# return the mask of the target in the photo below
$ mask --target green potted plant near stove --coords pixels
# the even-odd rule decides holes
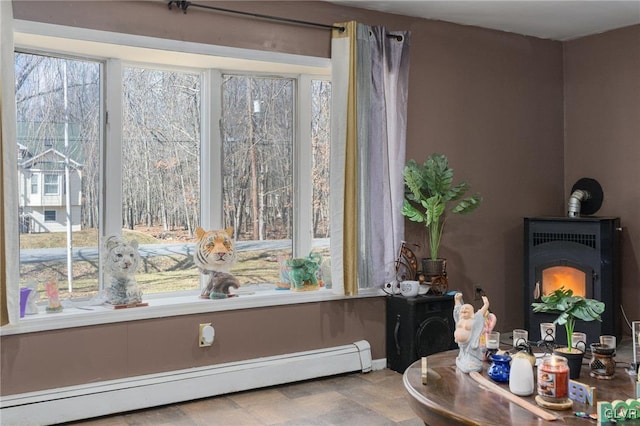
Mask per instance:
[[[447,156],[435,153],[427,158],[423,164],[419,164],[414,160],[410,160],[406,163],[403,173],[405,185],[405,194],[402,214],[412,221],[425,224],[429,239],[429,257],[423,267],[423,271],[428,281],[436,277],[446,276],[446,260],[439,257],[439,249],[446,219],[446,213],[467,214],[475,210],[482,202],[482,197],[477,193],[471,196],[464,197],[470,187],[465,181],[453,186],[453,170],[449,166]]]
[[[568,359],[571,379],[577,379],[580,373],[584,351],[574,347],[572,349],[572,340],[576,319],[588,322],[596,320],[602,322],[601,315],[605,309],[605,303],[592,299],[588,299],[582,296],[574,295],[572,290],[562,287],[546,295],[541,296],[542,302],[538,302],[532,303],[533,312],[559,313],[559,315],[554,321],[555,324],[565,327],[567,342],[567,347],[556,347],[553,352]]]

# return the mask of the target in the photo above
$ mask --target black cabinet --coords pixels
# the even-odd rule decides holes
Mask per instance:
[[[453,336],[454,327],[453,316],[454,301],[453,296],[426,296],[408,297],[392,295],[387,297],[386,340],[387,364],[390,369],[402,373],[410,364],[424,356],[448,350],[457,348]]]

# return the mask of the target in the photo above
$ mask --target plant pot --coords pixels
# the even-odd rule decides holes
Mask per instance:
[[[552,352],[556,355],[562,356],[567,359],[569,370],[569,379],[578,379],[580,376],[584,352],[574,348],[571,349],[566,347],[560,347],[562,348],[557,348]]]
[[[446,259],[440,258],[436,259],[428,258],[422,258],[422,271],[426,281],[431,286],[429,292],[433,295],[441,295],[447,292],[448,288],[448,281],[446,277]]]
[[[422,266],[423,272],[427,281],[431,282],[433,278],[442,276],[446,276],[446,259],[440,258],[436,259],[428,258],[422,258]]]

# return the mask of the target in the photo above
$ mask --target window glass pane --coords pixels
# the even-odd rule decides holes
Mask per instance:
[[[199,274],[193,263],[194,230],[200,223],[200,102],[201,84],[199,75],[185,72],[172,72],[153,69],[128,67],[123,69],[123,154],[122,159],[123,198],[122,203],[125,237],[130,240],[135,237],[140,244],[139,251],[143,261],[136,274],[136,279],[144,294],[200,288]]]
[[[311,129],[313,165],[312,173],[313,189],[313,251],[319,253],[323,260],[323,266],[320,271],[322,278],[326,285],[330,287],[330,260],[329,239],[330,235],[329,220],[329,175],[330,153],[330,114],[331,92],[331,82],[323,80],[312,80],[312,111],[312,118]]]
[[[238,261],[232,271],[244,287],[273,288],[280,278],[279,261],[291,257],[293,220],[292,168],[294,123],[294,80],[286,78],[233,75],[224,75],[222,91],[223,106],[222,133],[223,155],[223,201],[225,226],[233,226],[238,253]]]
[[[45,300],[44,283],[53,280],[57,281],[64,297],[71,291],[74,296],[93,295],[98,289],[98,212],[100,132],[100,63],[22,53],[15,54],[18,167],[19,182],[20,286],[37,286],[39,300]],[[38,175],[43,175],[42,188],[38,188]],[[60,186],[69,182],[68,195]],[[31,180],[30,194],[26,195],[28,178]],[[72,243],[67,245],[69,236]]]
[[[44,195],[55,195],[59,193],[58,188],[58,174],[44,174]]]
[[[37,194],[38,192],[38,180],[39,176],[37,174],[33,174],[31,177],[31,194]]]

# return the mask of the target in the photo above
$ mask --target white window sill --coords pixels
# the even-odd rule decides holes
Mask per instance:
[[[105,305],[67,308],[58,313],[44,313],[44,307],[40,307],[40,313],[33,315],[27,315],[16,324],[10,324],[0,327],[0,336],[4,336],[69,328],[139,320],[193,314],[293,304],[339,300],[352,297],[360,298],[382,296],[386,294],[380,289],[360,289],[358,296],[346,296],[334,293],[328,289],[320,289],[313,291],[298,292],[283,290],[270,290],[262,291],[252,294],[241,294],[236,297],[224,299],[208,300],[199,298],[199,292],[170,297],[160,297],[151,295],[143,298],[143,302],[149,305],[134,308],[114,309]]]

